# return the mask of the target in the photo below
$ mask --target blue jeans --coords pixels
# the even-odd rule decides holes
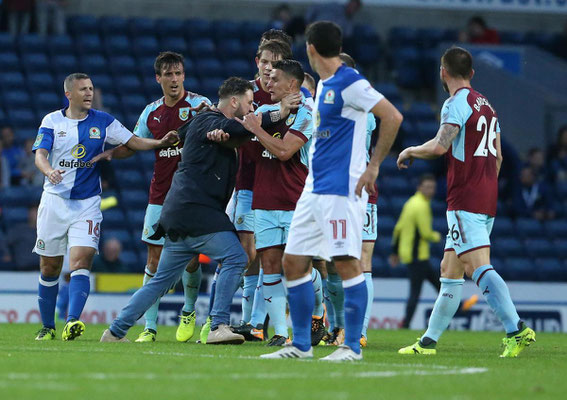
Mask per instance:
[[[152,304],[170,290],[180,278],[187,265],[188,261],[200,253],[205,254],[222,264],[217,281],[213,308],[211,314],[211,329],[215,329],[220,324],[230,324],[230,308],[234,294],[238,288],[242,274],[247,263],[247,257],[235,232],[229,231],[224,231],[196,237],[185,237],[174,242],[170,238],[166,238],[156,274],[149,282],[137,291],[110,326],[111,332],[118,337],[124,337],[127,332]]]

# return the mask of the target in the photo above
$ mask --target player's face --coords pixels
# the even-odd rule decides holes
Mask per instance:
[[[94,92],[92,81],[89,79],[78,79],[73,82],[72,86],[71,91],[65,93],[71,107],[78,107],[82,111],[87,111],[91,109]]]
[[[235,117],[240,118],[249,113],[254,112],[253,99],[253,90],[247,90],[243,95],[235,97],[236,101],[236,106],[237,108],[235,112]]]
[[[267,88],[273,102],[277,102],[281,101],[284,97],[292,92],[292,81],[287,75],[280,70],[276,69],[273,69],[270,74],[270,78],[267,84]]]
[[[157,82],[161,85],[163,93],[167,97],[171,98],[176,99],[184,95],[184,89],[183,84],[185,76],[183,66],[180,64],[175,64],[170,66],[163,68],[160,75],[156,75]]]
[[[256,57],[256,62],[258,69],[258,74],[263,85],[267,85],[272,69],[272,62],[274,61],[281,60],[281,55],[274,55],[271,51],[265,50],[258,56],[260,57]]]

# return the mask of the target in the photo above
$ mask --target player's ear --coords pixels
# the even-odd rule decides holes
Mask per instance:
[[[472,80],[473,76],[474,78],[475,71],[476,70],[472,69],[471,72],[469,80]]]
[[[255,60],[255,62],[258,69],[259,67],[259,59],[256,55]]]
[[[161,84],[160,79],[161,81],[161,76],[157,74],[155,75],[156,81],[157,83]]]

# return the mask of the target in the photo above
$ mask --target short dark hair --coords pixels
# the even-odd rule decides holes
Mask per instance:
[[[270,40],[265,42],[259,46],[256,56],[260,57],[263,51],[269,51],[276,56],[280,55],[282,59],[292,59],[292,54],[291,47],[286,43],[282,42],[278,40]]]
[[[311,24],[307,27],[305,35],[307,43],[313,45],[318,53],[323,57],[328,58],[339,56],[342,46],[342,30],[337,24],[329,21],[319,21]]]
[[[307,82],[308,85],[314,89],[316,89],[316,84],[315,80],[313,76],[306,72],[304,72],[304,82]]]
[[[154,68],[155,74],[161,76],[162,70],[167,69],[175,65],[180,64],[184,71],[184,58],[181,54],[170,51],[166,51],[164,52],[160,52],[156,59],[154,63]]]
[[[420,186],[426,181],[432,181],[436,182],[436,179],[434,175],[430,173],[424,173],[426,174],[422,174],[419,178],[419,186]]]
[[[473,62],[471,53],[465,49],[460,47],[455,46],[446,50],[441,59],[441,64],[447,71],[452,78],[461,78],[469,80],[472,78],[473,68]]]
[[[79,80],[86,79],[90,79],[89,75],[85,73],[72,73],[65,78],[64,83],[64,92],[71,91],[74,81]]]
[[[263,33],[261,37],[260,44],[261,44],[265,41],[277,40],[288,45],[291,48],[293,41],[290,35],[289,35],[285,32],[283,30],[275,29],[269,29]]]
[[[225,99],[232,96],[239,96],[245,94],[249,90],[253,91],[254,89],[252,83],[242,78],[236,77],[230,77],[223,82],[218,91],[219,99]]]
[[[356,64],[354,60],[349,54],[343,52],[339,54],[339,56],[342,62],[346,64],[348,67],[355,68],[356,66]]]
[[[300,87],[303,82],[304,78],[304,71],[302,65],[297,61],[289,59],[283,59],[272,63],[272,69],[278,69],[282,71],[289,76],[297,80]]]

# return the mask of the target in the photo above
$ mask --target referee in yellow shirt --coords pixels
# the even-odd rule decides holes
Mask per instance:
[[[393,237],[392,253],[389,258],[389,262],[392,267],[396,267],[400,262],[408,266],[410,285],[410,292],[407,304],[403,327],[408,329],[419,299],[423,281],[427,280],[439,291],[440,287],[439,274],[438,270],[433,268],[430,262],[430,242],[438,243],[441,239],[441,234],[432,229],[433,220],[431,206],[431,199],[435,196],[436,186],[436,181],[434,176],[430,174],[425,174],[420,179],[417,191],[404,205],[400,216],[394,228]]]

